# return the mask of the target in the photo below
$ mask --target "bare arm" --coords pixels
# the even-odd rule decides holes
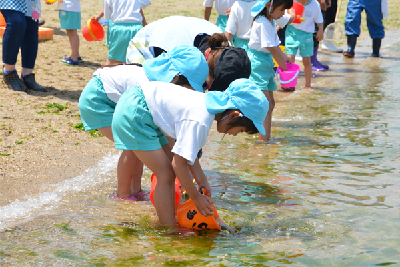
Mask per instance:
[[[287,24],[289,25],[290,24],[295,20],[296,16],[296,14],[294,9],[289,9],[289,13],[291,17]]]
[[[285,71],[287,70],[286,62],[290,62],[291,60],[284,54],[283,53],[279,47],[275,46],[273,47],[268,47],[268,49],[273,57],[284,72]]]
[[[142,7],[140,10],[140,14],[142,15],[143,20],[142,21],[142,25],[143,27],[147,25],[147,22],[144,15]]]
[[[196,181],[199,187],[199,188],[203,187],[206,189],[207,193],[206,195],[210,197],[211,197],[211,192],[212,190],[202,169],[198,157],[193,165],[188,165],[189,169]]]
[[[317,24],[319,29],[318,29],[316,37],[318,41],[322,41],[323,39],[323,23],[319,23]]]
[[[99,13],[95,16],[94,17],[95,20],[98,21],[100,21],[98,20],[104,16],[104,11],[103,7],[102,7]]]
[[[213,204],[211,198],[205,195],[203,195],[198,191],[196,187],[193,183],[189,170],[186,159],[176,154],[175,154],[172,161],[172,164],[174,171],[180,182],[187,192],[201,214],[205,216],[212,215],[213,213]]]
[[[234,36],[234,35],[225,31],[225,36],[227,37],[228,41],[230,41],[231,42]]]
[[[212,7],[205,7],[204,18],[205,20],[209,21],[210,15],[211,15]]]

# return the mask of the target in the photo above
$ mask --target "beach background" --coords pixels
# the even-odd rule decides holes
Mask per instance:
[[[27,194],[31,195],[38,191],[43,184],[56,183],[77,175],[84,169],[95,165],[104,155],[115,151],[111,142],[105,138],[99,136],[98,132],[87,133],[83,131],[79,115],[78,102],[80,94],[96,69],[106,63],[108,50],[104,40],[100,42],[89,42],[84,39],[80,30],[80,54],[84,61],[78,67],[67,66],[60,63],[62,57],[70,56],[70,45],[66,32],[60,29],[60,25],[57,8],[57,3],[50,5],[42,4],[42,17],[47,22],[44,26],[54,29],[53,40],[40,41],[35,68],[36,80],[42,85],[48,87],[48,91],[43,93],[31,91],[27,93],[14,92],[1,83],[0,100],[0,173],[0,205],[4,205]],[[167,16],[176,15],[190,16],[204,18],[204,9],[203,2],[198,0],[179,1],[175,0],[154,1],[148,8],[143,10],[148,23]],[[84,26],[87,20],[98,13],[101,8],[102,1],[81,1],[82,10],[81,25]],[[388,31],[397,29],[400,23],[398,17],[400,6],[400,0],[390,0],[389,4],[390,16],[385,22]],[[348,1],[344,0],[340,11],[339,24],[344,22],[346,5]],[[365,11],[363,14],[362,39],[369,39],[366,28]],[[213,7],[210,21],[216,23],[217,13]],[[279,104],[279,99],[289,95],[278,91],[276,95]],[[16,66],[20,74],[20,55]],[[303,84],[301,78],[298,84]]]
[[[350,221],[362,215],[370,221],[379,220],[383,214],[357,209],[361,207],[386,208],[397,216],[380,224],[388,226],[398,224],[398,187],[377,197],[376,203],[368,198],[374,195],[369,190],[356,197],[339,186],[342,182],[328,183],[329,164],[336,164],[329,177],[338,177],[343,173],[362,184],[357,173],[367,169],[371,175],[378,170],[398,176],[398,143],[390,132],[397,131],[395,126],[375,135],[383,139],[377,143],[366,137],[374,128],[359,121],[379,115],[352,113],[349,109],[372,111],[389,96],[394,99],[393,86],[399,83],[396,77],[400,47],[399,16],[400,0],[390,0],[389,5],[389,17],[384,23],[387,30],[382,49],[383,59],[367,58],[371,51],[371,41],[366,28],[366,19],[363,13],[362,35],[359,40],[355,60],[345,59],[340,54],[320,53],[318,58],[331,66],[331,71],[316,74],[312,82],[315,90],[303,91],[304,76],[300,77],[298,87],[294,93],[277,90],[275,94],[277,105],[273,115],[273,133],[275,144],[264,146],[255,145],[258,136],[222,137],[213,128],[201,162],[215,189],[215,202],[221,210],[220,215],[241,233],[234,238],[224,236],[214,243],[215,235],[203,239],[192,238],[188,245],[169,237],[180,252],[158,252],[161,256],[158,261],[150,241],[143,237],[156,238],[159,251],[169,251],[171,242],[150,234],[156,221],[154,208],[149,204],[114,203],[109,197],[116,189],[115,169],[119,151],[115,150],[112,143],[96,131],[84,132],[80,119],[78,105],[79,96],[95,70],[106,62],[108,50],[104,40],[100,42],[88,42],[80,35],[80,53],[84,62],[78,66],[66,66],[60,63],[62,57],[71,55],[68,37],[60,28],[56,3],[49,6],[42,3],[42,17],[47,23],[43,26],[55,29],[53,40],[41,41],[35,67],[36,81],[49,88],[47,92],[15,92],[0,83],[0,260],[11,265],[26,264],[55,264],[54,259],[61,265],[87,265],[91,262],[123,266],[143,261],[143,256],[153,264],[194,264],[204,257],[215,257],[226,266],[235,266],[253,261],[261,263],[277,259],[274,266],[305,258],[304,266],[319,266],[324,261],[321,252],[330,251],[324,256],[344,260],[350,251],[354,260],[370,264],[367,257],[361,260],[353,255],[370,255],[369,248],[362,249],[346,246],[329,251],[329,246],[339,235],[343,242],[365,242],[382,246],[392,243],[375,264],[394,265],[399,263],[389,256],[397,254],[398,240],[394,242],[390,226],[386,232],[360,238],[352,236],[372,227],[365,222],[358,225],[366,226],[360,230]],[[154,1],[144,12],[148,23],[167,16],[180,15],[203,18],[204,8],[201,1],[185,0]],[[365,149],[378,149],[378,155],[389,149],[388,158],[370,162],[369,152],[358,156],[357,160],[364,156],[368,164],[360,163],[356,167],[339,165],[354,161],[350,156],[339,163],[336,141],[347,131],[349,140],[365,145]],[[82,26],[100,10],[102,1],[82,1]],[[298,223],[306,221],[302,212],[318,217],[318,225]],[[102,253],[101,260],[94,260],[81,251],[98,251]],[[348,210],[331,221],[321,216],[328,210],[335,214]],[[143,189],[149,189],[150,172],[146,170],[143,179]],[[343,23],[347,1],[343,0],[338,23]],[[115,241],[98,241],[97,230],[105,239],[110,231]],[[208,247],[217,247],[226,241],[228,248],[220,248],[211,253]],[[392,147],[385,147],[384,135],[391,137]],[[317,167],[314,155],[323,150],[323,154]],[[62,203],[61,214],[49,214],[59,207],[54,203]],[[314,176],[318,176],[310,190],[304,189]],[[342,198],[349,197],[355,202],[343,200],[351,208],[341,206]],[[339,262],[329,262],[324,266],[345,266]],[[92,245],[92,250],[80,247],[85,241]],[[360,141],[353,141],[354,132],[360,133]],[[243,239],[247,241],[245,250],[239,252]],[[214,8],[210,20],[215,23],[217,16]],[[264,259],[264,251],[272,251],[268,260]],[[308,197],[304,199],[296,193],[305,191]],[[273,205],[256,209],[261,202]],[[312,205],[316,203],[325,207],[320,211]],[[267,221],[276,221],[274,225],[259,225]],[[132,248],[131,236],[139,239]],[[347,97],[352,105],[341,103]],[[193,259],[182,254],[197,254]],[[20,74],[20,56],[16,67]],[[394,106],[396,102],[388,102],[387,107]],[[385,189],[390,181],[381,183]],[[132,255],[132,249],[138,254],[138,258]],[[208,258],[202,264],[214,262]],[[141,230],[131,229],[138,224]],[[315,242],[307,247],[310,238]],[[363,189],[376,187],[363,185]],[[339,39],[337,45],[346,43]],[[128,254],[132,261],[125,261]],[[393,125],[394,119],[386,124]],[[346,117],[350,122],[342,122]],[[259,224],[255,228],[251,222]]]

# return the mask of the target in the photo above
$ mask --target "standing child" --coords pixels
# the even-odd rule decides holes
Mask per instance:
[[[315,22],[318,26],[318,31],[316,37],[318,41],[323,41],[323,19],[320,4],[315,0],[298,0],[305,8],[303,15],[304,21],[299,24],[292,24],[287,26],[285,43],[286,53],[294,60],[298,49],[300,50],[300,54],[302,57],[302,61],[304,66],[305,80],[305,89],[312,89],[311,85],[312,69],[311,58],[314,54],[314,47],[313,34],[315,30]]]
[[[215,8],[219,15],[217,19],[216,25],[224,32],[227,25],[228,18],[233,4],[236,0],[215,0],[215,4]],[[214,1],[214,0],[205,0],[203,4],[205,6],[204,19],[208,21],[210,17]]]
[[[104,15],[106,20],[110,20],[107,36],[107,42],[109,49],[106,65],[116,65],[121,63],[125,63],[126,59],[127,49],[130,41],[142,27],[147,24],[145,17],[142,10],[151,4],[151,0],[103,0],[103,7],[95,19],[98,20]]]
[[[251,15],[251,10],[253,6],[257,3],[255,0],[238,0],[232,5],[230,13],[225,30],[225,35],[229,41],[234,41],[234,46],[242,48],[248,51],[248,43],[250,38],[251,28],[253,22],[253,18]]]
[[[225,92],[210,92],[206,94],[185,89],[179,86],[162,82],[150,82],[140,81],[122,95],[116,107],[112,123],[112,130],[116,148],[133,151],[138,157],[157,177],[157,183],[154,193],[154,203],[160,223],[164,225],[174,226],[175,222],[174,210],[174,182],[177,177],[202,215],[207,216],[213,214],[212,201],[208,196],[200,194],[195,185],[193,184],[189,166],[193,165],[196,160],[199,149],[205,145],[213,121],[217,121],[217,132],[236,136],[239,132],[245,132],[253,134],[258,132],[265,133],[263,122],[268,111],[268,101],[253,82],[247,79],[236,79]],[[166,140],[165,134],[177,140],[172,149]]]
[[[81,8],[79,0],[58,0],[59,17],[61,26],[61,29],[65,29],[69,38],[70,43],[71,47],[71,56],[62,58],[61,63],[72,66],[78,65],[82,60],[79,54],[79,37],[77,31],[79,29],[81,29]]]
[[[274,65],[273,59],[277,60],[276,61],[283,70],[287,70],[285,62],[294,62],[290,58],[285,55],[279,47],[279,39],[274,21],[282,17],[285,13],[285,9],[290,9],[293,4],[293,0],[276,0],[272,3],[268,0],[260,0],[252,7],[251,14],[254,18],[250,37],[248,54],[251,62],[251,74],[250,79],[255,82],[267,98],[269,102],[269,111],[264,123],[265,130],[266,134],[259,134],[259,141],[262,143],[266,143],[270,139],[271,131],[272,112],[274,108],[275,104],[273,93],[277,88],[275,80],[275,73],[273,69]]]

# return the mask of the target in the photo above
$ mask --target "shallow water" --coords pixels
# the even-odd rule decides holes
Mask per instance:
[[[332,56],[332,70],[326,74],[320,74],[315,89],[308,92],[303,90],[290,94],[277,105],[273,130],[274,142],[268,145],[255,144],[257,137],[245,135],[235,138],[227,136],[221,141],[221,135],[212,132],[201,162],[213,187],[213,199],[222,218],[235,229],[234,233],[208,231],[200,233],[182,230],[174,232],[154,227],[156,222],[155,211],[150,202],[115,201],[109,197],[115,189],[115,166],[118,155],[107,155],[99,165],[62,184],[46,186],[37,197],[27,197],[0,208],[0,263],[6,265],[102,266],[162,265],[201,266],[205,265],[236,266],[400,266],[400,235],[398,230],[400,201],[400,111],[398,87],[400,69],[398,44],[389,51],[392,56],[385,59],[372,59],[360,57],[351,61]],[[143,182],[145,188],[149,188],[149,171],[147,171]]]

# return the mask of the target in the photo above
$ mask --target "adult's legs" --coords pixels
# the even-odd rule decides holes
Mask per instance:
[[[37,55],[39,38],[38,40],[38,27],[39,29],[38,21],[34,21],[31,17],[25,17],[26,25],[26,29],[21,45],[22,70],[22,79],[27,88],[36,91],[46,91],[46,88],[42,86],[35,81],[35,75],[33,72]]]
[[[359,0],[350,0],[347,7],[347,12],[345,22],[345,32],[347,36],[347,41],[348,47],[347,51],[344,52],[344,56],[349,57],[354,57],[355,53],[355,48],[357,40],[357,38],[360,34],[361,15],[361,11],[365,8],[361,5]]]
[[[13,10],[0,10],[6,22],[6,28],[3,37],[3,42],[2,47],[3,51],[2,59],[4,64],[3,75],[3,81],[7,84],[9,88],[18,91],[25,91],[28,89],[26,87],[19,77],[16,72],[15,65],[17,61],[17,58],[26,29],[27,25],[26,24],[25,15],[21,12]]]
[[[25,17],[26,25],[26,29],[21,45],[22,73],[23,77],[32,73],[34,68],[37,55],[38,47],[38,21],[34,21],[31,17]]]
[[[15,70],[15,66],[17,58],[25,32],[27,26],[26,24],[25,15],[21,12],[13,10],[1,10],[3,16],[5,20],[7,25],[4,33],[2,46],[3,48],[3,55],[2,59],[4,64],[5,71],[11,71]]]
[[[369,30],[370,35],[373,40],[373,51],[372,56],[375,57],[380,57],[380,53],[381,41],[384,37],[385,34],[384,29],[383,22],[382,24],[383,17],[381,9],[381,1],[375,1],[377,0],[369,2],[368,3],[365,8],[367,17],[367,26]]]

